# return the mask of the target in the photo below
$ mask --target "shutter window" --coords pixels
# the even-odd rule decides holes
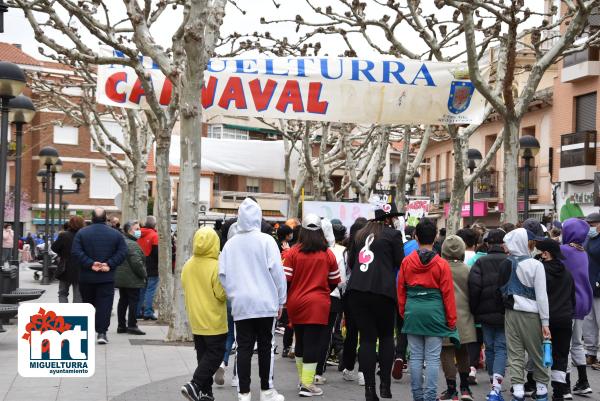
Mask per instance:
[[[576,132],[591,131],[596,131],[596,114],[597,92],[592,93],[576,97]]]

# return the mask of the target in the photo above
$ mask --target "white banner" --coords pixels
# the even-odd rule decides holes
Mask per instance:
[[[221,58],[211,59],[204,77],[204,88],[198,100],[202,102],[204,119],[218,115],[263,117],[367,124],[375,123],[390,124],[466,124],[483,122],[484,100],[468,79],[468,71],[465,64],[445,63],[404,59],[375,59],[307,57],[303,58],[247,58],[243,59]],[[134,108],[147,107],[144,90],[133,68],[116,65],[102,65],[98,67],[97,101],[102,104],[120,107]],[[171,98],[172,85],[150,59],[143,58],[160,104],[167,105]]]
[[[303,216],[309,213],[313,213],[323,218],[328,218],[329,220],[338,219],[349,229],[358,217],[363,217],[371,220],[374,216],[374,208],[372,204],[366,203],[333,202],[319,201],[305,201],[303,204]]]

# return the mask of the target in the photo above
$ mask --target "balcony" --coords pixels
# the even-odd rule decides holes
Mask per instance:
[[[596,169],[596,131],[587,131],[561,135],[560,163],[559,178],[561,182],[593,180]]]
[[[452,180],[448,179],[427,183],[421,184],[421,196],[426,196],[437,203],[441,203],[449,201],[451,195],[452,187]]]
[[[452,188],[452,180],[448,179],[446,179],[438,181],[439,201],[441,203],[445,202],[450,200]]]
[[[475,181],[473,185],[474,199],[497,199],[499,194],[498,191],[499,175],[498,171],[486,171],[479,176]]]
[[[538,194],[537,183],[538,171],[537,167],[530,167],[529,172],[529,196],[535,196]],[[524,189],[525,171],[525,167],[519,167],[518,188],[518,196],[524,196]]]
[[[581,51],[565,56],[563,62],[563,67],[561,73],[561,82],[565,83],[570,82],[574,82],[589,77],[600,75],[600,61],[599,48],[595,47],[591,47]]]

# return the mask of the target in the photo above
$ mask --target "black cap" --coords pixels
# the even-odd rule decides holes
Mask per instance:
[[[546,251],[550,253],[555,259],[562,259],[564,258],[560,248],[560,244],[557,241],[547,238],[546,239],[540,240],[536,242],[536,248],[540,251]]]
[[[529,218],[523,222],[522,227],[526,229],[528,233],[528,239],[531,240],[541,241],[547,238],[544,233],[543,229],[539,220],[533,218]]]
[[[590,214],[585,218],[585,221],[589,223],[593,223],[600,222],[600,213],[595,212]]]
[[[486,233],[486,242],[491,245],[496,244],[502,244],[504,241],[505,232],[503,230],[499,229],[493,229]]]
[[[380,205],[375,211],[375,218],[371,221],[381,221],[389,217],[395,217],[404,215],[404,213],[398,212],[396,204],[392,202],[393,203],[388,203]]]

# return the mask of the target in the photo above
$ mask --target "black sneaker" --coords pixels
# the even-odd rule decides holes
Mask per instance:
[[[97,343],[100,344],[108,344],[108,342],[109,342],[107,338],[106,333],[98,333],[97,338]]]
[[[473,396],[473,395],[470,389],[466,388],[464,388],[460,390],[460,400],[463,401],[474,401]]]
[[[448,389],[443,392],[439,397],[439,401],[452,401],[458,399],[458,394],[456,390],[448,388]]]
[[[525,397],[528,397],[535,398],[534,393],[535,395],[536,390],[536,386],[535,382],[531,383],[530,382],[526,382],[524,385],[524,393]]]
[[[284,348],[281,355],[282,355],[282,358],[288,358],[289,353],[290,349],[287,347],[285,348]]]
[[[588,381],[582,381],[578,380],[572,390],[572,393],[576,395],[581,395],[590,394],[593,392],[589,385]]]
[[[188,382],[181,387],[181,394],[190,401],[200,401],[201,399],[201,395],[202,395],[197,385],[192,382]]]
[[[129,334],[138,335],[145,335],[146,333],[141,330],[136,326],[137,327],[131,327],[127,329],[127,333]]]
[[[118,327],[117,329],[117,333],[120,334],[126,333],[127,332],[127,328],[125,327]]]
[[[201,393],[200,397],[200,401],[214,401],[215,399],[213,395],[211,394],[205,393]]]

